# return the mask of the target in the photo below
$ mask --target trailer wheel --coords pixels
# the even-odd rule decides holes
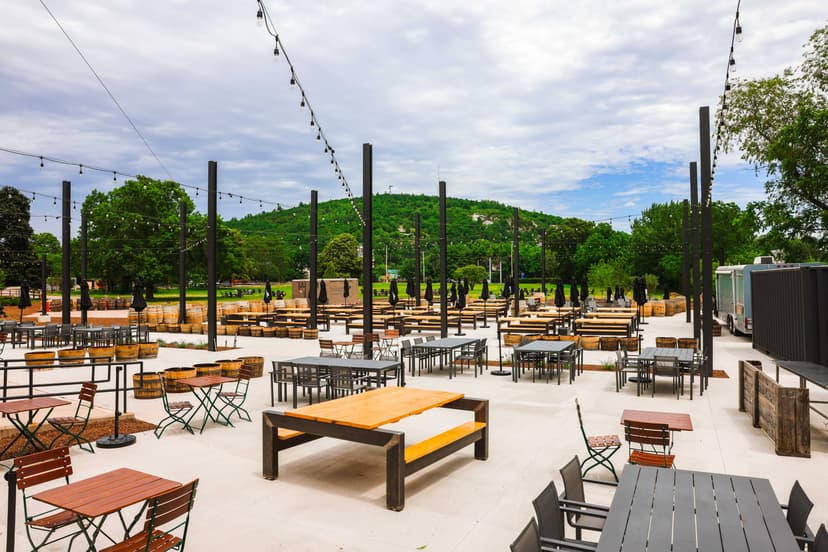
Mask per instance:
[[[736,333],[734,321],[732,317],[733,316],[728,316],[727,321],[727,326],[728,330],[731,335],[735,335]]]

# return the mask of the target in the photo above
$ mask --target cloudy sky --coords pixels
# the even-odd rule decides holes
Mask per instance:
[[[611,218],[619,230],[650,204],[687,197],[688,162],[699,158],[699,106],[715,107],[723,87],[736,1],[655,0],[473,2],[452,0],[298,1],[265,2],[315,113],[356,196],[362,193],[362,143],[373,143],[375,192],[437,194],[437,180],[446,180],[449,196],[493,200],[553,214],[599,220]],[[317,189],[321,201],[345,196],[303,107],[283,55],[274,61],[272,38],[256,24],[255,1],[181,0],[149,1],[17,0],[0,8],[0,147],[206,187],[207,160],[219,161],[219,190],[256,199],[221,201],[220,214],[226,219],[260,211],[259,199],[295,206]],[[740,7],[744,40],[736,45],[736,77],[771,75],[799,62],[810,32],[826,23],[824,4],[814,0],[745,0]],[[78,203],[94,187],[105,192],[117,184],[110,175],[50,163],[0,152],[0,184],[59,197],[62,180],[70,180]],[[713,198],[744,204],[763,195],[762,181],[736,154],[721,158]],[[164,164],[154,158],[45,9],[44,2],[63,26]],[[59,234],[58,208],[39,196],[32,206],[34,229]],[[195,199],[198,210],[207,211],[203,192]]]

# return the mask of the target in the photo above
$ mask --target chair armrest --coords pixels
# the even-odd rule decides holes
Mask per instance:
[[[609,507],[607,506],[590,503],[581,502],[567,499],[563,497],[559,497],[559,502],[566,506],[573,506],[590,510],[595,510],[599,512],[609,512]],[[604,513],[604,518],[606,515]]]
[[[813,550],[813,546],[815,541],[815,537],[813,533],[810,528],[806,526],[806,535],[793,535],[798,543],[806,545],[804,549],[807,550]]]
[[[563,550],[568,551],[593,552],[597,549],[597,544],[584,541],[562,540],[541,537],[541,552],[547,552]]]
[[[582,481],[595,484],[599,484],[604,485],[616,487],[618,486],[618,482],[616,481],[610,481],[594,479],[586,478],[582,478]]]
[[[561,511],[567,513],[576,514],[589,517],[594,517],[606,519],[607,515],[607,511],[593,510],[588,508],[580,507],[576,507],[570,506],[568,502],[567,504],[561,504],[560,507]]]

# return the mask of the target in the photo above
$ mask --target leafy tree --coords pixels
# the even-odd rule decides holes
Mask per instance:
[[[62,271],[62,248],[60,243],[54,235],[48,232],[34,234],[32,238],[32,246],[35,257],[39,259],[46,254],[47,270],[47,275],[59,275]]]
[[[609,223],[601,223],[596,225],[585,241],[577,247],[575,254],[575,271],[577,275],[587,274],[592,265],[622,257],[628,254],[630,235],[624,232],[614,230]]]
[[[588,239],[595,225],[594,223],[575,218],[569,218],[549,227],[546,234],[547,248],[547,274],[551,274],[553,278],[569,282],[580,275],[576,273],[576,267],[575,258],[578,247]]]
[[[324,278],[357,277],[361,276],[362,262],[360,258],[357,254],[359,244],[354,236],[346,233],[334,237],[322,250],[318,256],[318,270]]]
[[[459,280],[468,279],[470,287],[472,290],[476,284],[481,283],[488,275],[487,269],[481,266],[475,265],[467,265],[454,270],[453,275],[454,279]]]
[[[738,147],[742,153],[742,158],[753,164],[757,171],[764,169],[768,177],[766,184],[768,199],[759,205],[763,211],[763,223],[781,239],[816,239],[823,257],[828,256],[826,233],[828,226],[828,69],[828,27],[823,27],[813,33],[806,47],[803,63],[798,67],[788,68],[780,75],[757,79],[736,81],[727,97],[727,105],[723,112],[724,125],[722,131],[726,150]]]
[[[5,274],[5,283],[9,285],[18,285],[24,280],[28,280],[30,284],[36,285],[40,280],[40,266],[32,248],[32,241],[33,231],[30,224],[30,200],[15,188],[7,186],[0,188],[0,268]]]

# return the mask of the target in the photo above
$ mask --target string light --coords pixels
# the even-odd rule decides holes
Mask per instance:
[[[271,17],[263,0],[257,0],[258,7],[257,14],[257,23],[263,22],[267,32],[275,40],[274,56],[279,56],[279,48],[290,70],[290,86],[297,86],[300,92],[300,108],[308,107],[311,116],[310,126],[317,129],[317,141],[324,143],[324,153],[330,156],[330,163],[334,168],[337,180],[341,182],[344,190],[360,222],[364,226],[365,222],[360,209],[357,205],[346,179],[340,168],[339,164],[335,157],[335,153],[324,133],[312,107],[294,67],[276,30]]]

